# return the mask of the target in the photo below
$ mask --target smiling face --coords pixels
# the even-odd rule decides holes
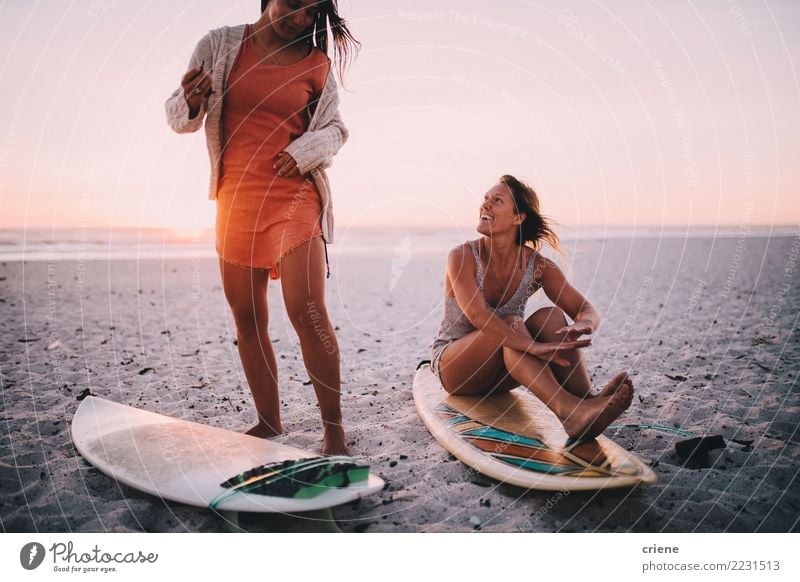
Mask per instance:
[[[476,230],[481,234],[487,236],[495,236],[506,233],[510,233],[516,236],[520,225],[525,218],[525,214],[518,214],[510,189],[504,184],[496,184],[484,196],[484,200],[480,207],[479,222]]]
[[[267,11],[275,34],[284,40],[291,41],[295,39],[312,25],[323,2],[316,0],[271,0],[267,5]]]

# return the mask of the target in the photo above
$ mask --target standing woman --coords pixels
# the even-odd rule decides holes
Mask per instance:
[[[333,220],[329,185],[325,171],[348,136],[338,111],[339,98],[327,49],[330,30],[340,77],[358,44],[338,13],[337,0],[262,0],[262,14],[255,23],[212,30],[198,42],[181,85],[166,102],[168,123],[176,133],[196,132],[204,123],[211,166],[209,198],[217,201],[216,245],[224,291],[235,321],[239,352],[258,415],[258,422],[247,434],[268,438],[281,433],[277,364],[268,332],[267,286],[270,279],[280,279],[286,310],[299,338],[306,369],[314,385],[323,420],[323,454],[347,454],[340,405],[340,364],[337,340],[325,306],[324,287],[327,259],[326,244],[332,242]]]

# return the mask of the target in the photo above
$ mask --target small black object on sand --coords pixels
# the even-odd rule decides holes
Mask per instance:
[[[725,441],[721,435],[698,437],[686,440],[675,442],[675,448],[677,453],[684,461],[684,466],[694,469],[708,468],[710,465],[708,454],[709,450],[722,449],[726,447]]]
[[[89,388],[85,388],[76,398],[77,401],[83,401],[86,397],[91,396],[95,396],[95,395]]]

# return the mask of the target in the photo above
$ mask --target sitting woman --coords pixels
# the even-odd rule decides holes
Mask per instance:
[[[484,195],[477,231],[482,235],[480,239],[462,244],[449,253],[446,269],[444,317],[433,345],[432,368],[449,394],[486,395],[510,390],[520,385],[527,387],[560,419],[568,436],[577,439],[595,438],[629,407],[633,396],[633,383],[624,371],[618,374],[595,396],[580,349],[591,345],[591,339],[579,339],[597,330],[602,315],[567,280],[557,265],[537,252],[544,239],[557,249],[560,244],[557,237],[539,211],[538,198],[532,187],[506,174]],[[541,287],[556,306],[540,309],[524,320],[525,303]],[[574,322],[570,325],[565,314]]]

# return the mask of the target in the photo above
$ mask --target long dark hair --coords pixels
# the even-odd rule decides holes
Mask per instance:
[[[350,32],[344,19],[339,16],[337,0],[323,0],[320,4],[314,21],[310,28],[301,34],[300,41],[315,46],[324,53],[328,55],[328,29],[333,37],[334,50],[333,60],[337,63],[339,78],[343,80],[344,73],[350,61],[358,51],[361,43]],[[269,0],[261,0],[261,12],[263,13],[268,4]]]
[[[507,185],[511,192],[516,208],[517,213],[525,213],[525,220],[519,225],[518,244],[523,245],[529,242],[533,249],[539,250],[543,240],[547,241],[553,249],[561,253],[560,240],[551,225],[551,220],[543,216],[540,211],[540,205],[538,196],[533,188],[525,182],[510,175],[503,175],[500,179],[500,183]]]

